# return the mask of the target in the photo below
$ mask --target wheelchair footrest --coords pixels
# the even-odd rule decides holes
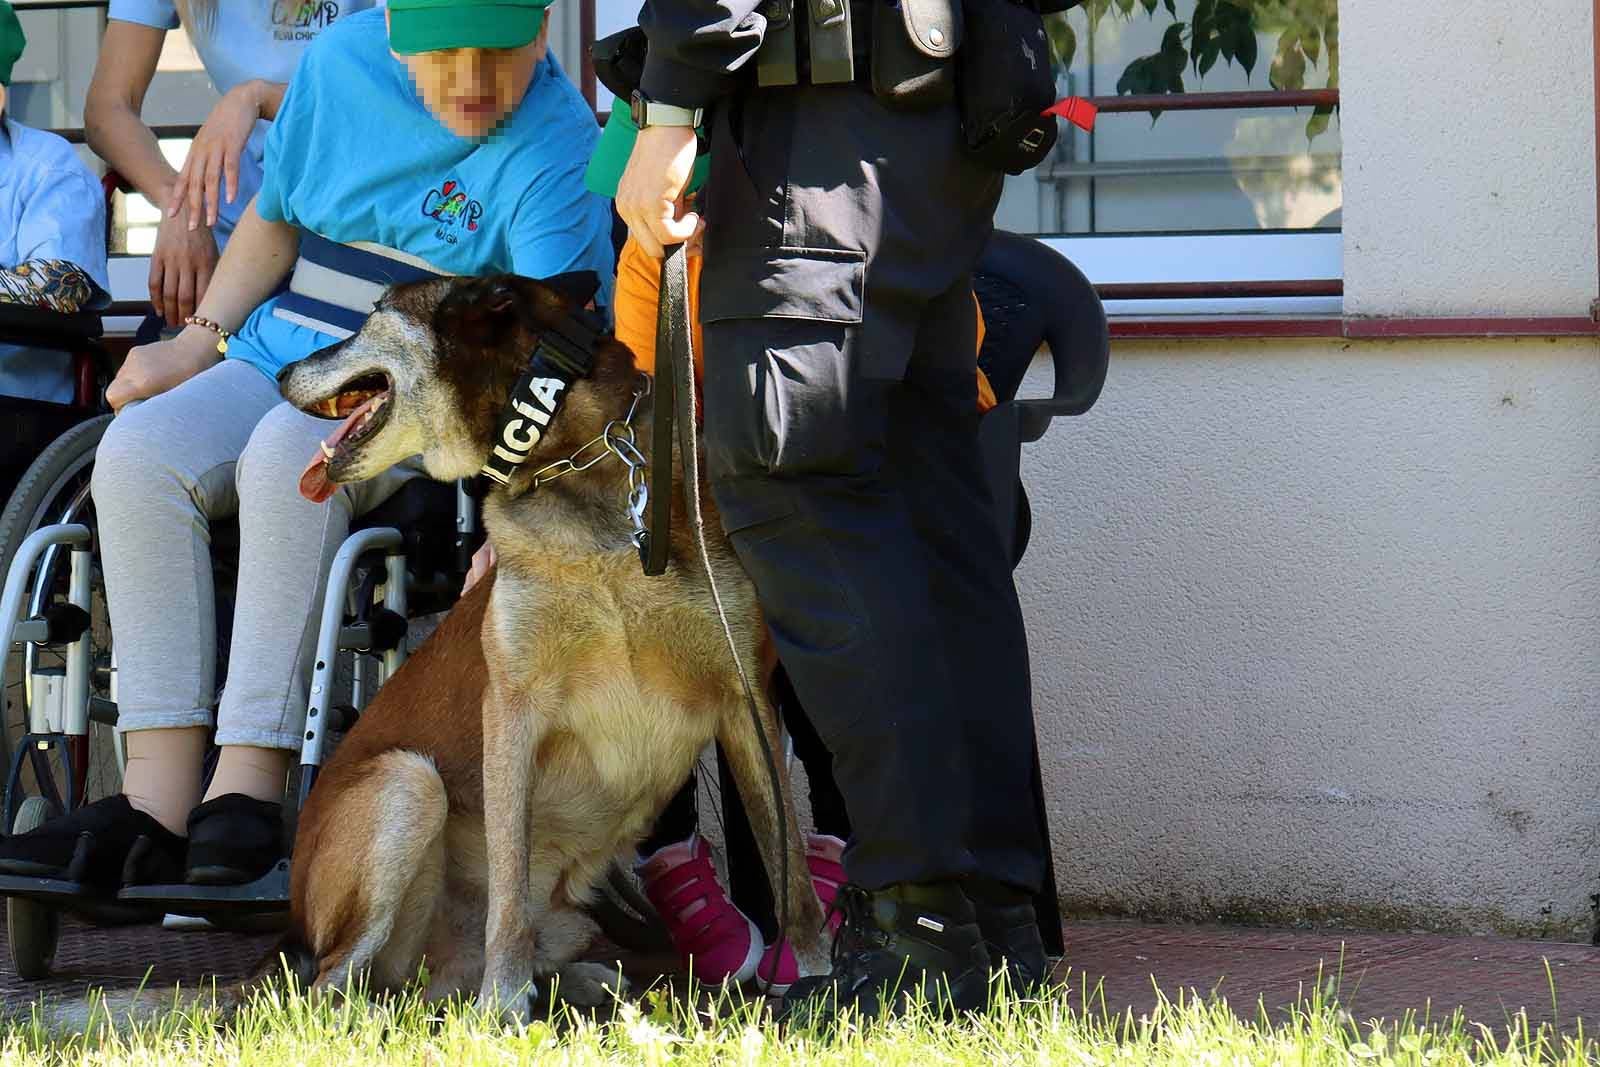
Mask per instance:
[[[116,925],[159,921],[162,913],[147,906],[120,902],[115,895],[77,881],[17,875],[0,875],[0,897],[19,897],[59,910],[73,913],[97,924]]]
[[[288,910],[289,893],[289,861],[284,859],[255,881],[237,885],[195,885],[185,884],[128,886],[115,896],[119,903],[136,905],[178,915],[206,917],[222,913],[268,913]]]

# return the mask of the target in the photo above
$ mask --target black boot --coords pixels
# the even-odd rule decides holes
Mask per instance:
[[[1007,993],[1020,997],[1038,996],[1048,986],[1050,969],[1031,896],[1001,883],[984,880],[972,880],[962,885],[975,910],[977,922],[984,938],[992,971],[1004,973]]]
[[[0,839],[0,873],[79,882],[98,890],[111,891],[131,882],[152,883],[176,880],[182,869],[185,841],[147,814],[132,807],[125,796],[118,794],[80,807],[67,814],[48,821],[29,832]]]
[[[189,884],[215,885],[239,885],[254,881],[273,867],[285,855],[282,804],[259,800],[238,793],[229,793],[206,802],[193,810],[188,821],[189,842],[186,879]]]
[[[986,1002],[989,957],[970,902],[955,883],[919,884],[905,883],[870,892],[850,884],[841,887],[834,906],[843,913],[843,922],[833,942],[833,966],[830,975],[802,979],[791,986],[783,1002],[782,1019],[803,1025],[825,1023],[846,1009],[867,1020],[902,1010],[909,998],[919,995],[941,1013],[980,1009]]]

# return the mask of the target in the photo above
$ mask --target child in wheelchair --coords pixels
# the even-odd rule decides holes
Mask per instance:
[[[0,0],[0,303],[69,315],[100,305],[106,299],[107,277],[104,200],[99,183],[66,142],[55,135],[25,126],[7,115],[6,105],[12,72],[27,42],[13,7]],[[0,395],[67,405],[75,398],[71,357],[53,345],[24,343],[10,337],[0,343]]]
[[[386,8],[343,17],[312,44],[292,79],[268,138],[261,191],[245,210],[197,311],[177,338],[133,350],[107,395],[117,414],[97,454],[92,482],[111,622],[117,636],[119,725],[128,752],[123,791],[0,843],[0,872],[60,878],[87,833],[86,889],[107,893],[129,884],[239,884],[253,881],[283,856],[281,807],[288,767],[301,742],[317,617],[329,564],[352,521],[391,495],[416,470],[396,470],[312,504],[296,490],[306,459],[334,426],[280,403],[275,378],[283,366],[351,335],[388,284],[443,274],[518,273],[539,278],[580,270],[611,278],[610,211],[582,185],[583,168],[597,134],[591,113],[547,49],[546,0],[392,0]],[[209,523],[238,515],[241,544],[228,678],[215,714],[216,769],[203,791],[201,766],[213,717],[215,676]]]

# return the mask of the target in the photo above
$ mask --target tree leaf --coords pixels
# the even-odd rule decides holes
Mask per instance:
[[[1175,0],[1164,0],[1167,9],[1174,19],[1178,18]]]
[[[1077,40],[1075,31],[1063,14],[1057,14],[1046,17],[1045,23],[1055,61],[1056,70],[1063,72],[1069,72],[1077,51]]]
[[[1315,26],[1306,28],[1302,31],[1299,40],[1300,46],[1302,51],[1313,66],[1319,63],[1321,55],[1321,33]]]
[[[1149,16],[1153,17],[1161,0],[1140,0],[1145,8]]]
[[[1135,0],[1115,0],[1116,5],[1121,14],[1125,16],[1131,15]]]
[[[1240,37],[1236,45],[1236,58],[1245,71],[1248,77],[1252,74],[1258,58],[1258,41],[1253,28],[1250,32]]]
[[[1298,47],[1298,30],[1292,29],[1287,31],[1280,37],[1278,47],[1269,72],[1269,82],[1273,88],[1281,90],[1298,90],[1304,87],[1305,57]]]
[[[1319,106],[1314,109],[1313,113],[1306,126],[1306,135],[1308,142],[1313,142],[1320,135],[1329,130],[1330,118],[1334,110],[1332,106]]]
[[[1220,53],[1220,47],[1214,40],[1203,49],[1197,65],[1198,74],[1203,78],[1215,65]]]

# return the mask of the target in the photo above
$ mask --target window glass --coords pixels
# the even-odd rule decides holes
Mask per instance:
[[[1333,109],[1264,109],[1103,113],[1093,134],[1061,123],[1061,138],[1051,157],[1035,171],[1009,179],[997,221],[1002,227],[1025,232],[1055,234],[1337,229],[1342,201],[1339,120]],[[1100,96],[1337,88],[1339,48],[1337,0],[1088,0],[1080,7],[1048,19],[1060,95]]]

